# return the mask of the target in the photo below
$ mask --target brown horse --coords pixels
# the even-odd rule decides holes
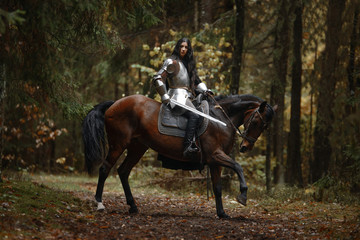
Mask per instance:
[[[141,95],[132,95],[121,99],[115,102],[110,101],[99,104],[90,111],[83,122],[83,137],[85,148],[85,158],[88,171],[92,172],[96,165],[100,165],[98,183],[95,198],[98,204],[98,211],[105,208],[102,202],[102,194],[105,181],[111,169],[115,164],[122,153],[127,149],[127,155],[120,167],[117,169],[131,213],[136,213],[138,210],[132,195],[128,180],[129,175],[132,169],[139,161],[145,152],[150,148],[167,157],[185,162],[195,161],[183,158],[183,138],[161,134],[158,129],[158,116],[161,103]],[[210,101],[209,108],[210,115],[226,123],[226,127],[214,122],[209,122],[207,129],[200,137],[201,161],[209,166],[215,196],[217,215],[221,218],[229,217],[223,210],[221,195],[221,167],[227,167],[232,169],[237,173],[240,183],[240,193],[236,199],[241,203],[246,206],[247,194],[247,187],[241,166],[229,156],[234,143],[239,126],[244,125],[243,140],[240,147],[241,152],[251,150],[257,139],[272,119],[277,107],[272,107],[264,101],[254,95],[234,95],[225,97],[218,97]],[[106,142],[109,146],[106,154]],[[107,134],[105,138],[104,126]]]

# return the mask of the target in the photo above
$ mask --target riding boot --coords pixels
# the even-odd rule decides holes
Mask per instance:
[[[191,112],[187,112],[188,120],[186,131],[183,144],[184,148],[183,156],[186,157],[192,157],[194,153],[195,153],[199,152],[199,148],[198,148],[193,140],[196,130],[197,130],[200,118],[197,114]]]

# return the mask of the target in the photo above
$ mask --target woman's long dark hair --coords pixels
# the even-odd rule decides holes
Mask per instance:
[[[188,71],[189,76],[191,81],[191,88],[194,89],[194,86],[200,83],[201,81],[198,76],[196,68],[196,63],[193,56],[193,51],[190,40],[187,38],[181,38],[176,44],[176,45],[172,53],[171,57],[174,58],[180,59],[180,51],[181,43],[186,42],[188,45],[188,50],[186,54],[183,59],[181,59]]]

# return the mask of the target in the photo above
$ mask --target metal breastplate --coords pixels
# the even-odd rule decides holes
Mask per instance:
[[[178,61],[177,64],[179,64],[179,71],[169,78],[169,87],[172,88],[188,88],[189,90],[190,84],[190,79],[187,70],[184,65],[181,61]]]

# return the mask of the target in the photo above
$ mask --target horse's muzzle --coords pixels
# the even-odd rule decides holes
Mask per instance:
[[[241,153],[245,153],[248,149],[247,146],[243,146],[245,145],[241,146],[240,151]]]

